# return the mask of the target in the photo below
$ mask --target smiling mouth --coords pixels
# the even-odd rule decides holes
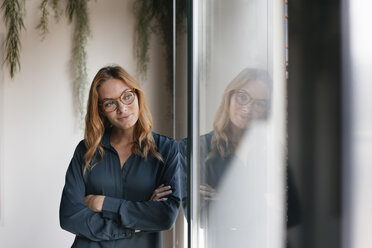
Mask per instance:
[[[250,119],[251,116],[248,114],[240,114],[240,116],[239,114],[240,118],[245,119]]]
[[[122,117],[117,118],[120,120],[125,120],[129,118],[132,114],[127,115]]]

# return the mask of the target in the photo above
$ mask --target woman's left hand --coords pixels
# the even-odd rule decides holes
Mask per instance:
[[[162,183],[159,187],[154,190],[152,195],[149,200],[150,201],[165,201],[169,198],[165,197],[171,194],[172,194],[171,186],[166,186],[163,184]]]
[[[101,195],[88,195],[84,198],[84,202],[88,208],[95,212],[102,212],[102,209],[105,196]]]

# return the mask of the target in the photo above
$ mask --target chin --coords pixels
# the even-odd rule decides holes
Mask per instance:
[[[129,122],[123,123],[119,123],[121,122],[117,123],[116,123],[115,127],[122,130],[125,130],[133,128],[135,126],[136,122],[132,122],[128,123]]]
[[[234,121],[232,121],[232,122],[236,128],[243,129],[244,129],[248,128],[252,121],[252,119],[246,119],[238,118]]]
[[[233,126],[234,127],[238,129],[245,129],[249,126],[249,122],[232,122]]]
[[[244,125],[241,125],[237,128],[244,130],[248,128],[249,124],[248,123]]]
[[[135,124],[135,123],[131,124],[130,124],[122,126],[122,129],[126,130],[129,129],[134,128]]]

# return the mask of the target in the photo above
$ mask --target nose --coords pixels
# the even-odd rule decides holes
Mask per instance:
[[[126,112],[128,108],[128,105],[126,105],[120,101],[118,101],[118,109],[116,109],[120,112]]]
[[[241,106],[241,111],[245,113],[249,113],[252,112],[252,102],[249,103]]]

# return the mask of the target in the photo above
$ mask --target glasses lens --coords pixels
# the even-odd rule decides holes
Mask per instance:
[[[254,110],[261,113],[266,111],[267,107],[267,101],[265,100],[255,100],[253,104],[253,108],[256,109]]]
[[[115,111],[117,107],[117,101],[113,100],[107,100],[109,101],[105,101],[103,104],[103,107],[104,111],[109,112]]]
[[[235,94],[235,98],[238,104],[243,105],[245,105],[249,103],[252,99],[249,95],[249,94],[242,92],[238,92]]]
[[[134,93],[131,91],[127,91],[123,93],[121,99],[122,102],[127,105],[131,104],[134,100]]]

